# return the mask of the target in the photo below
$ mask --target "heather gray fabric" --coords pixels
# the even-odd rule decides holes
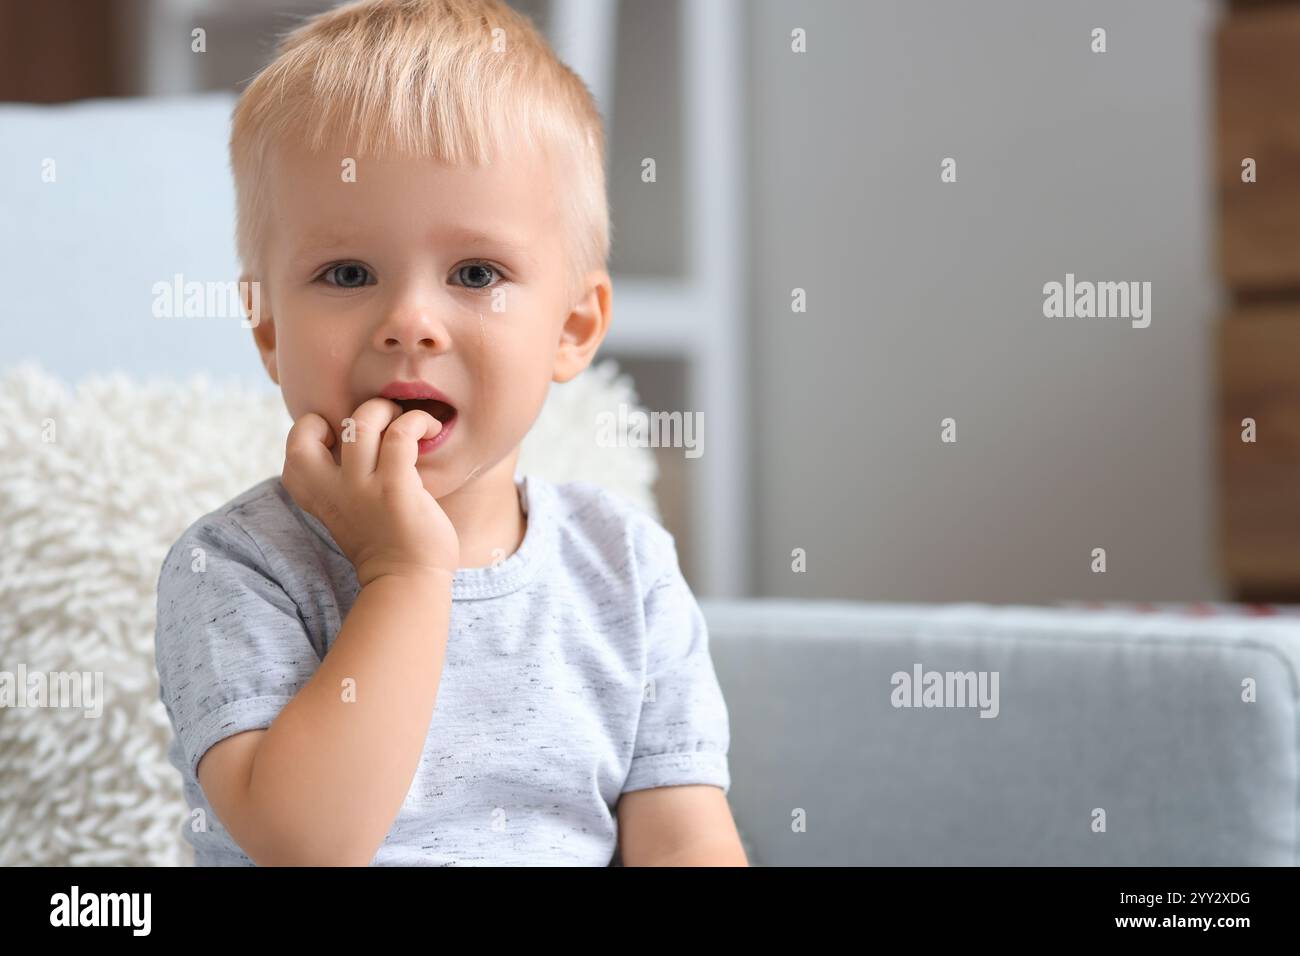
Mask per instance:
[[[590,482],[551,483],[534,475],[515,477],[529,521],[521,548],[494,567],[459,570],[455,576],[449,638],[436,706],[414,783],[372,865],[608,865],[617,859],[616,801],[623,791],[683,784],[730,786],[728,713],[712,666],[704,617],[680,573],[673,536],[633,505]],[[322,523],[296,506],[277,476],[261,482],[191,525],[171,547],[159,575],[156,656],[161,696],[175,733],[168,757],[181,773],[189,806],[203,809],[207,832],[182,827],[200,865],[252,865],[216,818],[196,781],[197,762],[214,742],[243,731],[266,727],[313,674],[330,648],[358,592],[355,571]]]

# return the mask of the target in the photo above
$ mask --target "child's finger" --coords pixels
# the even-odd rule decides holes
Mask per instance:
[[[433,415],[418,409],[401,414],[388,428],[383,439],[376,471],[381,480],[399,480],[403,474],[416,466],[419,455],[418,443],[421,439],[434,437],[441,431],[442,425]]]
[[[308,500],[313,496],[310,491],[311,487],[319,485],[335,464],[329,448],[334,440],[333,433],[325,419],[315,413],[307,413],[299,418],[290,429],[286,441],[285,461],[282,478],[282,482],[293,497],[301,503],[299,496],[305,492]]]
[[[343,439],[352,438],[341,442],[341,462],[344,478],[352,482],[358,482],[375,472],[382,434],[401,413],[401,406],[392,400],[377,397],[368,400],[358,407],[352,415],[352,427],[344,432]]]

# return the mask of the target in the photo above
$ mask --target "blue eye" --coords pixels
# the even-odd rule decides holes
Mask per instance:
[[[456,275],[461,278],[468,272],[474,274],[476,280],[486,272],[489,278],[481,284],[477,281],[467,281],[462,278],[461,284],[471,289],[482,289],[487,287],[490,283],[492,275],[498,275],[497,270],[492,266],[486,263],[470,263],[457,268]]]
[[[328,283],[343,288],[357,288],[367,285],[372,277],[366,268],[356,263],[342,263],[330,267],[321,275]]]

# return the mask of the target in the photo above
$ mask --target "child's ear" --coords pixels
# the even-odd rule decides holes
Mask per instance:
[[[276,340],[274,323],[262,283],[245,274],[240,277],[240,293],[247,321],[252,328],[254,339],[265,368],[273,382],[279,384],[276,360]]]
[[[602,270],[588,273],[581,286],[581,295],[563,323],[554,366],[553,381],[561,383],[569,381],[588,366],[606,335],[611,318],[612,286],[608,273]]]

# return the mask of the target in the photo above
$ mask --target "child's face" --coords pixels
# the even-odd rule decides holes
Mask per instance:
[[[350,182],[348,153],[340,148],[312,154],[295,145],[279,147],[270,168],[268,223],[261,288],[262,317],[253,331],[264,361],[294,420],[311,411],[323,416],[339,436],[342,420],[395,380],[421,380],[445,394],[457,411],[447,438],[417,462],[427,490],[439,498],[507,458],[512,473],[518,445],[535,420],[552,381],[566,381],[587,365],[606,329],[609,286],[599,295],[567,288],[568,254],[549,166],[535,154],[511,149],[486,167],[448,167],[429,160],[359,158]]]

